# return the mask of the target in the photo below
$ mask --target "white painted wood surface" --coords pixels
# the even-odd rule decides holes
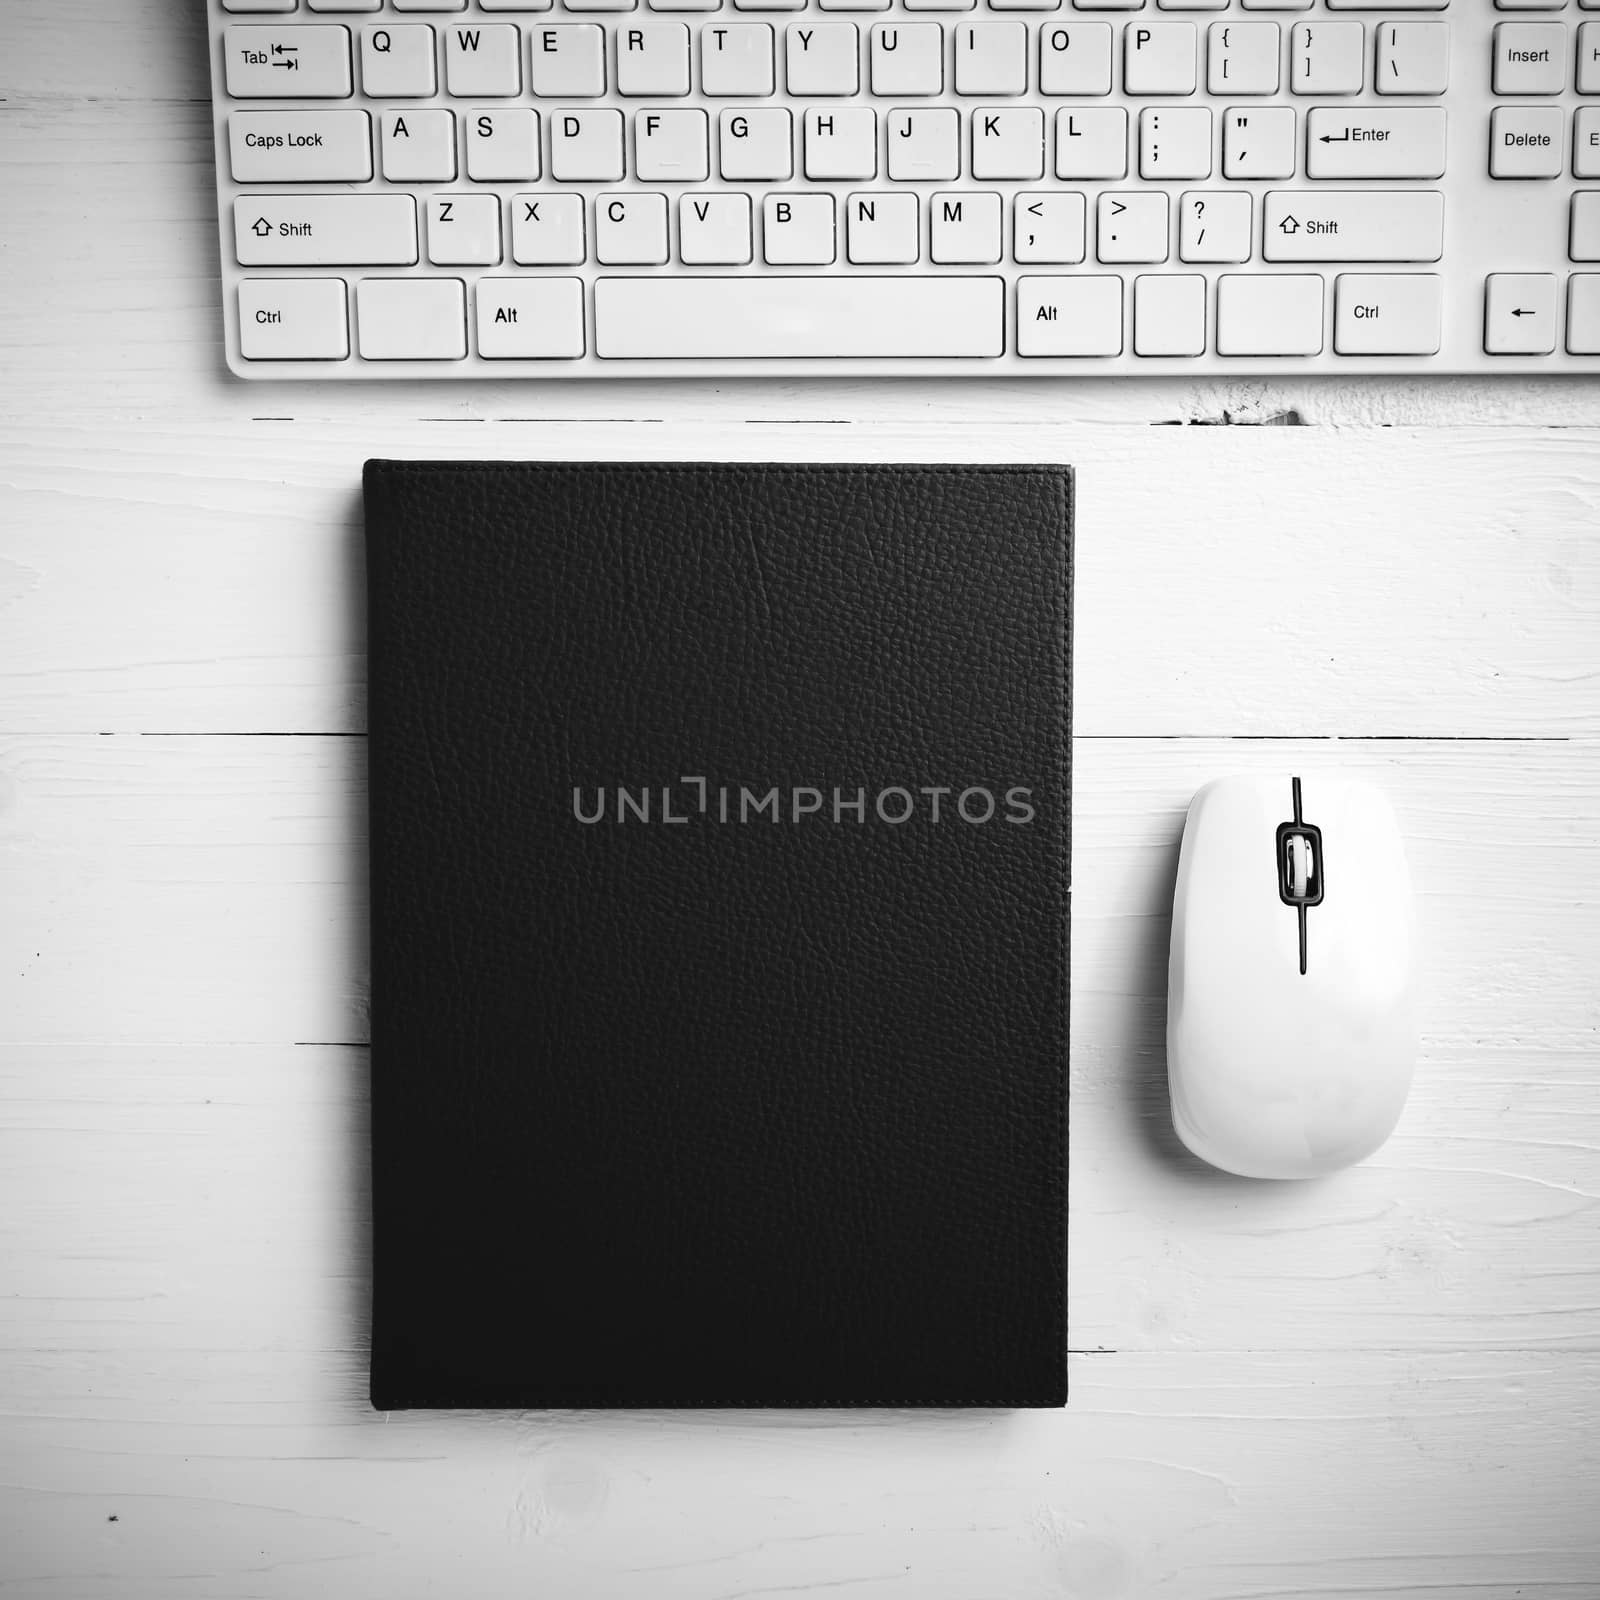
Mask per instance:
[[[1600,384],[883,385],[240,386],[221,369],[200,6],[164,0],[7,0],[0,12],[0,1021],[0,1594],[51,1597],[394,1595],[711,1598],[783,1594],[1075,1600],[1394,1596],[1567,1600],[1600,1593]],[[374,1415],[365,1404],[367,1058],[359,462],[373,456],[1069,460],[1080,468],[1071,1173],[1071,1406],[1052,1414]],[[1354,765],[1391,790],[1410,840],[1427,940],[1424,1063],[1397,1137],[1365,1167],[1312,1186],[1257,1186],[1206,1172],[1177,1149],[1165,1113],[1162,1048],[1167,910],[1185,801],[1220,770]],[[1295,413],[1307,427],[1158,427]]]

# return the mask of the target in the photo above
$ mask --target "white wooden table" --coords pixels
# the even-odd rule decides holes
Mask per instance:
[[[1575,1600],[1600,1591],[1600,385],[1564,383],[904,384],[246,387],[221,367],[204,33],[198,0],[6,0],[0,12],[0,1283],[0,1596],[512,1596],[674,1599],[818,1593],[970,1600],[1273,1597]],[[1079,468],[1069,1408],[1059,1413],[374,1414],[365,1402],[367,1009],[360,462],[371,456],[1068,460]],[[1399,1133],[1368,1165],[1314,1186],[1255,1185],[1206,1171],[1177,1148],[1166,1113],[1163,1043],[1168,912],[1184,805],[1213,774],[1352,766],[1389,788],[1408,834],[1426,934],[1425,1057]],[[1155,426],[1291,417],[1305,426]]]

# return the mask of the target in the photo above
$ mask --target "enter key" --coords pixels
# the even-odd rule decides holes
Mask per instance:
[[[1413,178],[1436,179],[1444,175],[1446,158],[1446,112],[1442,107],[1344,108],[1317,107],[1308,112],[1306,172],[1310,179],[1366,178]]]
[[[1438,261],[1442,255],[1444,196],[1436,190],[1323,190],[1269,190],[1263,202],[1263,259],[1283,262],[1320,261]]]

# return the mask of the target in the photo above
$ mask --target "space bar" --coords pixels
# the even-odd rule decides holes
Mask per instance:
[[[595,349],[601,358],[785,358],[998,357],[1004,350],[1004,284],[999,277],[859,276],[611,278],[595,281]]]

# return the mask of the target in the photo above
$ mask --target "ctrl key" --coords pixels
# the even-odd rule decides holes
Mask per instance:
[[[341,360],[350,355],[345,284],[342,279],[246,278],[239,283],[238,294],[241,356],[250,361],[297,360]]]

